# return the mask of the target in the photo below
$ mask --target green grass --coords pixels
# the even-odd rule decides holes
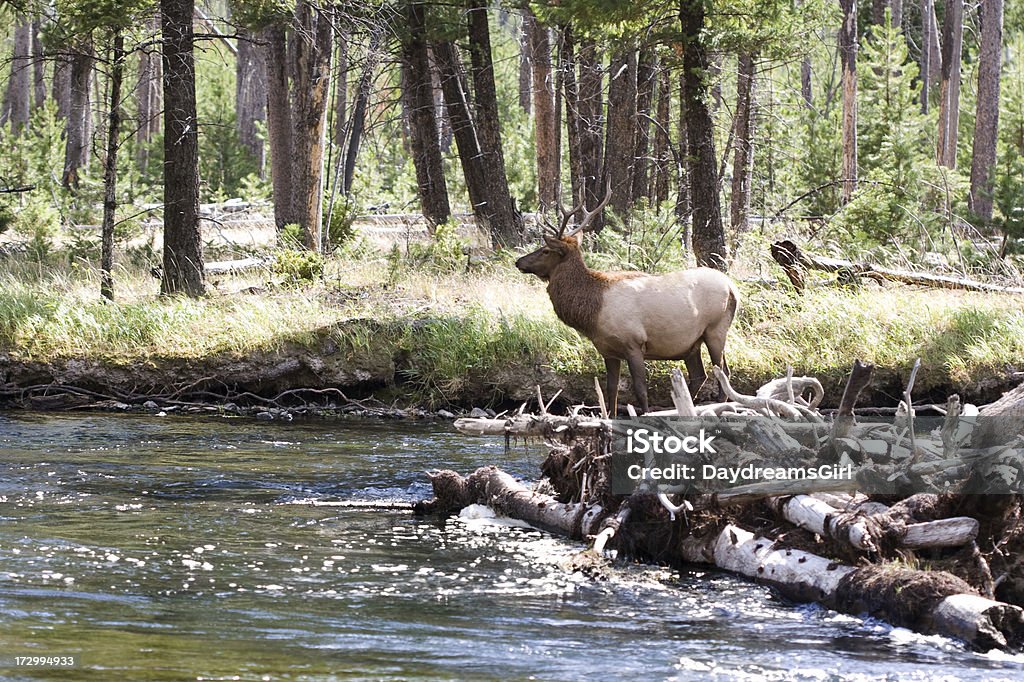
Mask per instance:
[[[541,283],[517,273],[505,257],[470,274],[396,265],[381,254],[363,254],[363,258],[329,260],[325,282],[303,288],[269,286],[263,294],[238,293],[243,285],[267,281],[268,272],[244,281],[221,282],[206,299],[159,298],[156,279],[121,270],[116,281],[117,303],[102,302],[94,273],[64,268],[29,268],[10,262],[0,277],[0,351],[14,359],[41,361],[71,358],[99,359],[116,365],[160,358],[201,359],[215,355],[287,352],[296,345],[313,347],[329,335],[354,363],[396,359],[402,377],[418,399],[433,403],[460,400],[468,391],[543,367],[584,387],[604,370],[599,356],[588,342],[556,319]],[[785,372],[786,365],[834,384],[842,381],[855,357],[904,374],[917,356],[923,358],[919,386],[963,385],[1024,367],[1024,297],[873,286],[851,291],[817,286],[800,297],[786,287],[775,290],[745,286],[739,317],[730,338],[727,353],[737,386],[747,391]],[[651,363],[649,369],[655,389],[667,381],[670,363]]]

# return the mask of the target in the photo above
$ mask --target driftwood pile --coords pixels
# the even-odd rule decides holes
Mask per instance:
[[[483,467],[465,477],[449,470],[430,473],[435,499],[417,504],[419,514],[451,514],[473,504],[485,504],[500,513],[591,545],[582,564],[604,561],[610,555],[677,566],[705,562],[770,585],[790,600],[819,603],[847,613],[865,614],[920,631],[959,638],[975,648],[1019,650],[1024,644],[1024,539],[1019,483],[1004,494],[976,494],[991,485],[992,467],[976,466],[978,461],[999,462],[998,470],[1018,471],[1024,437],[1024,385],[980,411],[982,417],[1002,417],[987,421],[975,418],[978,409],[950,398],[940,427],[924,437],[915,434],[916,412],[911,400],[916,364],[894,421],[887,424],[858,423],[853,412],[858,394],[869,384],[872,367],[857,362],[838,408],[830,414],[818,409],[824,394],[815,378],[786,376],[761,388],[754,397],[736,393],[722,372],[715,372],[727,401],[695,407],[680,373],[673,377],[674,411],[645,414],[644,419],[677,416],[705,421],[754,414],[775,418],[750,420],[724,448],[744,449],[858,465],[856,478],[754,483],[712,492],[658,488],[646,482],[630,495],[612,494],[612,443],[632,421],[611,419],[600,410],[577,407],[567,416],[552,415],[539,395],[539,414],[520,413],[501,419],[457,419],[455,427],[464,434],[543,439],[552,447],[542,467],[543,480],[528,486],[495,467]]]

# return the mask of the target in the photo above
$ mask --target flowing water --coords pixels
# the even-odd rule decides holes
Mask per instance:
[[[954,642],[808,606],[787,605],[762,587],[718,572],[697,569],[680,574],[641,566],[620,566],[609,581],[594,582],[562,567],[579,546],[530,529],[469,519],[415,520],[409,512],[356,509],[339,504],[351,500],[410,501],[430,496],[424,470],[445,467],[467,472],[482,464],[496,463],[517,475],[534,478],[544,454],[540,447],[506,449],[499,439],[464,439],[447,426],[344,421],[268,422],[247,419],[0,413],[0,679],[184,680],[189,679],[602,679],[841,680],[1024,679],[1024,657],[966,652]],[[75,668],[15,666],[19,656],[75,656]]]

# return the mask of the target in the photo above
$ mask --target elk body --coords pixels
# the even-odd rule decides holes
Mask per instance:
[[[655,276],[637,272],[599,272],[585,266],[576,237],[558,235],[545,237],[544,246],[516,261],[516,267],[522,272],[536,275],[547,283],[547,290],[557,316],[565,323],[590,339],[604,359],[606,368],[606,394],[610,411],[614,416],[622,360],[627,363],[640,410],[648,412],[648,401],[644,360],[684,360],[687,369],[690,392],[695,396],[707,377],[701,355],[701,345],[706,345],[712,362],[728,372],[724,353],[727,333],[737,310],[739,296],[735,286],[725,274],[711,268],[698,268]],[[600,209],[603,203],[573,232],[579,232]]]

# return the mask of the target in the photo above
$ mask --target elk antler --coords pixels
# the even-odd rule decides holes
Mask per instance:
[[[592,210],[586,210],[585,205],[585,197],[581,204],[568,212],[561,208],[563,216],[562,225],[558,237],[563,238],[572,237],[585,230],[592,221],[603,209],[608,203],[612,195],[612,188],[610,177],[607,182],[605,195],[601,202]],[[583,219],[567,234],[563,234],[566,226],[573,215],[581,209],[585,212]]]

